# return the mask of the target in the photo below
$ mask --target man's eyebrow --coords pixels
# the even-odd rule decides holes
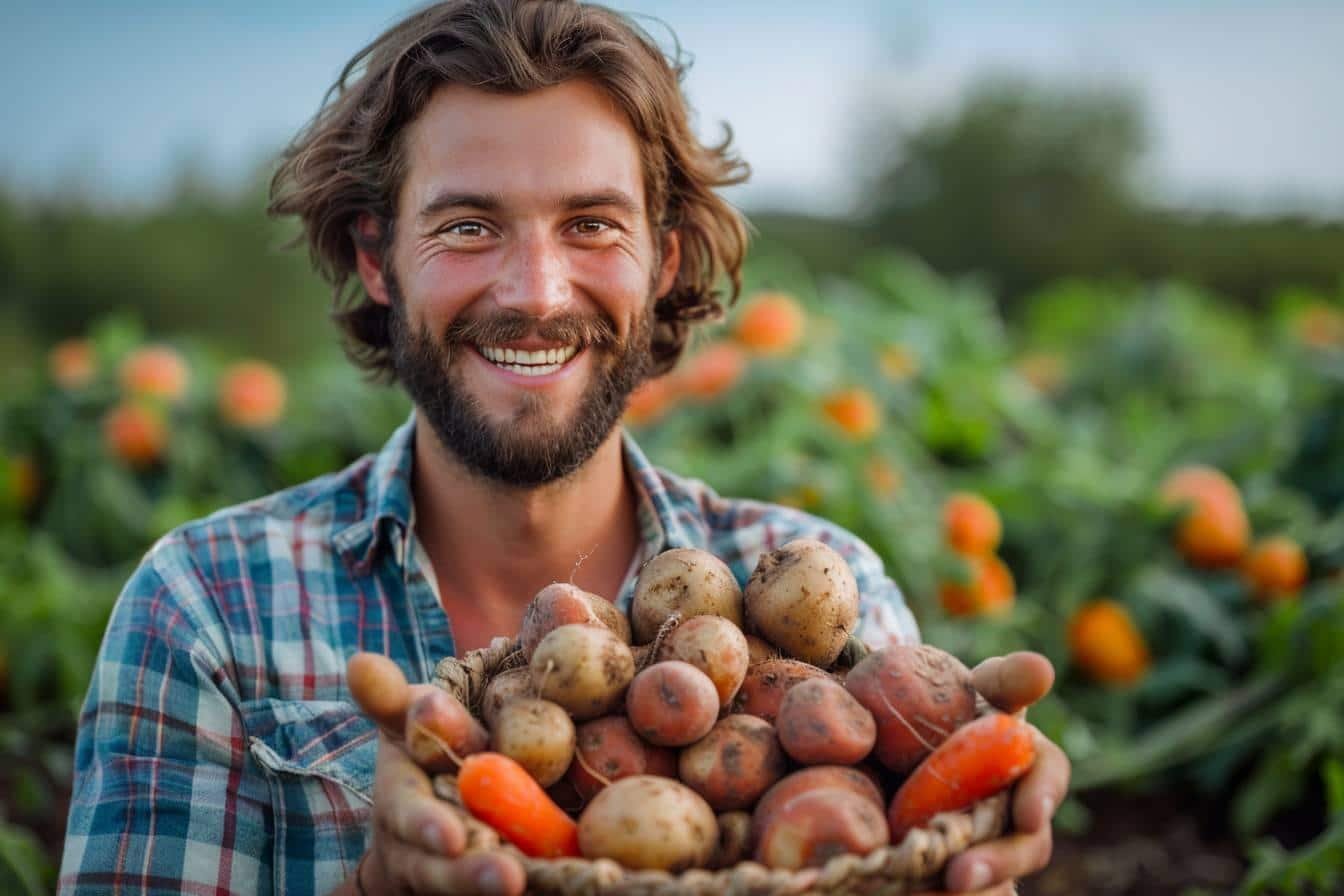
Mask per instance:
[[[604,206],[616,207],[633,216],[642,215],[642,208],[631,195],[619,190],[611,190],[588,193],[571,194],[562,198],[562,206],[566,209],[571,211]]]
[[[433,217],[449,209],[456,208],[470,208],[488,212],[498,211],[503,205],[503,198],[497,194],[466,192],[448,189],[436,193],[419,212],[419,218],[424,219]]]

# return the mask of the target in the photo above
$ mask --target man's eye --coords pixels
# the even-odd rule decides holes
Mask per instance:
[[[585,219],[577,222],[574,226],[576,231],[582,235],[599,235],[610,229],[610,225],[606,222],[594,219]]]
[[[486,235],[487,232],[485,226],[479,222],[471,221],[465,221],[456,223],[445,228],[443,232],[457,236],[472,239],[479,238]]]

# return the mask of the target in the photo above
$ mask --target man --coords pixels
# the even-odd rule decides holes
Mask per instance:
[[[328,105],[291,147],[275,182],[273,210],[302,217],[315,259],[348,304],[337,315],[356,361],[402,383],[416,411],[379,454],[329,476],[181,527],[154,546],[128,584],[112,616],[81,722],[74,796],[61,879],[62,892],[520,893],[521,870],[502,852],[464,856],[461,818],[431,795],[427,778],[349,702],[346,660],[361,649],[391,656],[412,680],[427,681],[436,660],[517,632],[526,602],[545,584],[563,579],[626,604],[640,563],[668,547],[702,547],[724,558],[743,580],[762,551],[800,534],[826,539],[848,557],[864,594],[861,635],[874,642],[918,637],[911,616],[871,550],[835,526],[786,508],[720,498],[702,485],[653,468],[616,424],[632,388],[676,363],[692,322],[718,312],[715,284],[726,275],[735,287],[746,240],[740,218],[713,190],[745,175],[726,147],[704,147],[693,136],[675,70],[648,39],[615,13],[567,0],[450,0],[411,16],[374,42],[346,69]],[[1061,751],[1039,738],[1041,758],[1014,798],[1016,833],[960,855],[947,874],[948,888],[999,894],[1049,859],[1051,817],[1067,786],[1068,767]],[[1043,657],[1016,654],[977,668],[977,685],[1000,706],[1018,710],[1048,691],[1053,673]]]

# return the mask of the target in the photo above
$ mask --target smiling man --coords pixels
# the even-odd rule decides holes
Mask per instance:
[[[877,645],[919,637],[899,591],[868,546],[833,524],[787,508],[719,496],[702,483],[653,467],[617,423],[632,389],[676,364],[693,324],[721,312],[720,282],[735,292],[746,241],[742,220],[714,191],[746,176],[727,146],[703,146],[691,131],[676,68],[631,22],[605,9],[565,0],[449,0],[416,13],[377,39],[350,64],[324,108],[291,146],[275,180],[273,209],[300,217],[315,258],[336,289],[338,321],[356,363],[403,386],[416,410],[380,452],[336,473],[180,527],[155,545],[127,585],[112,616],[81,720],[69,830],[60,882],[67,893],[518,893],[524,888],[519,865],[502,853],[467,853],[461,818],[431,795],[428,778],[351,703],[345,663],[357,651],[384,653],[416,681],[427,681],[437,660],[517,632],[526,603],[546,584],[565,579],[627,607],[641,563],[669,548],[696,547],[715,553],[744,581],[761,553],[797,536],[824,539],[847,557],[862,591],[860,636]],[[1068,763],[1057,748],[1038,736],[1038,762],[1015,792],[1013,834],[967,851],[951,863],[945,883],[960,892],[1002,893],[1049,859],[1051,818],[1067,787]],[[1047,692],[1054,673],[1042,656],[1018,654],[978,666],[975,683],[991,701],[1012,712]]]

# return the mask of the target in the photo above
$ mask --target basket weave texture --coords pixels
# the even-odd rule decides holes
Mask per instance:
[[[600,894],[604,896],[773,896],[787,894],[822,894],[828,896],[883,894],[894,896],[937,888],[938,878],[949,859],[972,845],[999,836],[1006,826],[1008,793],[1004,791],[964,811],[936,816],[927,827],[911,831],[900,844],[884,847],[863,856],[845,855],[832,858],[823,868],[794,871],[770,869],[751,860],[717,871],[694,869],[675,874],[662,871],[633,871],[607,859],[538,859],[525,856],[499,837],[491,827],[467,815],[468,849],[504,849],[516,854],[527,876],[527,893],[548,896]],[[498,637],[489,647],[438,662],[433,682],[453,694],[478,717],[486,684],[497,674],[526,664],[515,642]],[[435,780],[435,792],[446,801],[459,802],[453,775],[439,775]]]

